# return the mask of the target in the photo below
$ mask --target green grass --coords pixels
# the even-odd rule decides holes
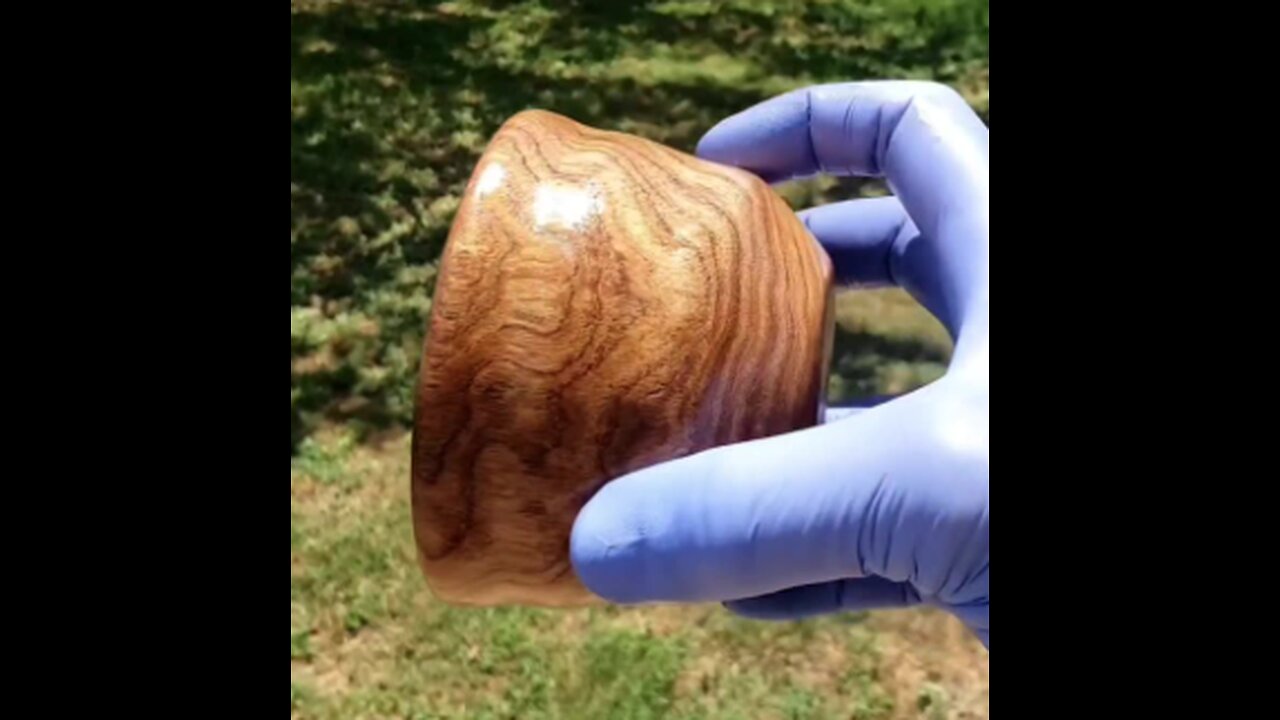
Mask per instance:
[[[922,716],[928,720],[947,720],[950,716],[950,700],[949,695],[945,688],[930,684],[921,689],[917,702],[917,706]]]
[[[296,715],[308,713],[310,706],[317,702],[315,692],[307,687],[291,682],[291,715]]]
[[[300,472],[325,485],[341,484],[346,477],[345,465],[355,446],[355,439],[347,434],[335,440],[325,443],[308,440],[301,443],[298,456],[294,461],[294,467]]]
[[[833,402],[875,396],[900,394],[933,382],[943,376],[952,351],[952,342],[944,327],[901,290],[843,292],[837,303],[837,328],[829,396]]]
[[[588,638],[583,653],[586,664],[586,677],[579,690],[583,700],[583,717],[606,717],[621,720],[654,720],[667,716],[674,703],[674,688],[684,665],[687,649],[683,638],[658,636],[653,633],[624,630],[601,630]]]
[[[694,720],[943,720],[988,717],[990,660],[954,621],[929,612],[878,616],[856,614],[791,624],[758,623],[739,619],[716,607],[605,609],[557,613],[525,609],[464,610],[446,606],[432,599],[417,569],[409,520],[408,439],[391,440],[379,449],[360,445],[344,430],[305,439],[291,465],[291,717],[300,719],[399,718],[525,720],[645,720],[667,718]],[[900,290],[845,293],[838,302],[837,370],[831,395],[907,391],[942,374],[952,346],[942,327]]]
[[[736,618],[716,606],[552,612],[526,609],[465,610],[445,606],[432,598],[417,570],[408,513],[408,439],[390,441],[381,448],[353,447],[341,434],[316,437],[309,451],[291,463],[291,719],[401,718],[523,720],[653,720],[669,718],[693,720],[883,720],[987,717],[990,660],[953,621],[931,612],[879,616],[853,615],[793,624],[756,623]]]
[[[880,667],[881,661],[873,638],[863,634],[851,634],[848,640],[850,662],[841,683],[841,693],[852,699],[850,710],[851,716],[857,720],[887,720],[893,717],[896,707],[893,699],[886,690]]]

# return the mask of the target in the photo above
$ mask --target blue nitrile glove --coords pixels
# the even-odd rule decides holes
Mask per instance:
[[[841,611],[933,604],[951,611],[971,627],[989,648],[990,438],[990,216],[989,130],[957,94],[942,86],[918,83],[860,83],[817,87],[779,97],[721,123],[699,145],[701,157],[745,168],[772,182],[819,173],[886,177],[897,198],[842,203],[805,212],[804,221],[833,257],[841,282],[903,285],[946,324],[958,342],[947,377],[915,393],[810,430],[714,450],[640,471],[609,484],[583,509],[573,533],[572,558],[582,581],[599,596],[618,603],[726,601],[731,610],[756,619],[788,619]]]

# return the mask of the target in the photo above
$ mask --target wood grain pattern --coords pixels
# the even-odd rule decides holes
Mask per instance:
[[[746,172],[715,165],[636,137],[593,130],[551,113],[530,110],[511,119],[495,137],[476,169],[445,251],[421,375],[413,455],[413,511],[421,565],[435,593],[448,602],[467,605],[577,606],[596,601],[575,577],[567,554],[572,525],[581,506],[605,483],[633,470],[721,445],[779,434],[814,425],[822,412],[832,322],[832,271],[829,259],[782,200],[764,183]]]

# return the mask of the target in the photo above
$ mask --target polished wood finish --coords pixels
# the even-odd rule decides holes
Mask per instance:
[[[445,250],[421,375],[413,452],[413,513],[422,567],[434,592],[445,601],[465,605],[577,606],[596,601],[575,577],[567,554],[572,525],[581,507],[604,483],[640,468],[714,447],[814,426],[822,413],[832,321],[832,271],[829,259],[789,208],[764,182],[744,171],[712,164],[637,137],[593,130],[551,113],[530,110],[505,123],[476,168]]]

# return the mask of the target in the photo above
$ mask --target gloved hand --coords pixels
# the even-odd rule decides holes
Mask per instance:
[[[834,259],[839,281],[904,286],[947,325],[958,345],[947,377],[915,393],[810,430],[714,450],[640,471],[607,484],[580,514],[572,538],[572,558],[579,576],[593,592],[616,603],[725,601],[734,612],[759,619],[791,619],[832,612],[933,604],[951,611],[971,627],[989,649],[990,365],[989,130],[956,92],[942,86],[922,83],[858,83],[816,87],[779,97],[722,122],[703,139],[698,151],[704,158],[745,168],[772,182],[819,173],[886,177],[897,198],[847,202],[806,211],[801,217]]]

